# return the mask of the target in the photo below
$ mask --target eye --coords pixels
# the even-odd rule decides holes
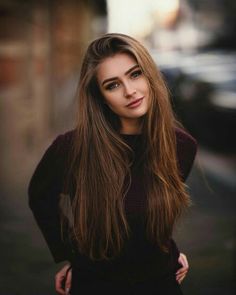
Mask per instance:
[[[132,78],[136,78],[140,76],[141,74],[142,76],[142,71],[141,70],[137,70],[133,72],[132,71],[131,76]]]
[[[106,91],[107,90],[112,90],[118,87],[119,87],[119,83],[117,82],[113,82],[108,84],[105,86]]]

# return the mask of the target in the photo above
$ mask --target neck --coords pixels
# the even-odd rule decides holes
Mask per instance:
[[[122,126],[120,132],[122,134],[140,134],[141,132],[141,128],[142,126],[140,120],[135,119],[130,119],[122,118],[121,122],[122,124]]]

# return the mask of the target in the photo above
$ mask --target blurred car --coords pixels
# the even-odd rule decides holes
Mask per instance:
[[[236,150],[236,53],[220,51],[190,54],[178,52],[164,53],[152,52],[152,55],[162,72],[167,82],[170,92],[174,109],[178,117],[183,124],[198,141],[202,145],[216,151],[235,154]]]

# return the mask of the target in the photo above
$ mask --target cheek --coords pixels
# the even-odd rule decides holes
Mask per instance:
[[[119,103],[115,102],[117,101],[111,100],[106,100],[106,104],[112,109],[114,109],[112,110],[116,109],[120,107]]]
[[[116,110],[116,105],[113,100],[109,97],[104,97],[104,102],[110,109],[114,111],[115,108]]]
[[[119,93],[117,90],[116,92],[114,92],[110,94],[103,94],[104,100],[106,103],[108,105],[112,107],[118,107],[122,104]]]
[[[109,96],[105,93],[103,92],[105,91],[101,91],[101,92],[103,99],[104,104],[110,105],[108,104],[110,104],[110,100]]]
[[[148,93],[150,93],[150,88],[148,83],[145,79],[144,85],[145,91]]]
[[[146,78],[143,77],[143,78],[139,80],[139,84],[138,86],[141,91],[147,93],[149,93],[149,88],[150,90],[149,84],[146,79]]]
[[[104,101],[107,105],[110,105],[112,102],[111,98],[109,96],[105,95],[103,95]]]

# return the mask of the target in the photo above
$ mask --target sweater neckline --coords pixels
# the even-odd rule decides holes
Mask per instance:
[[[134,150],[136,150],[140,149],[142,134],[120,134],[121,138]]]
[[[130,142],[135,142],[140,140],[142,136],[142,134],[120,134],[121,138],[123,138],[123,140]]]

